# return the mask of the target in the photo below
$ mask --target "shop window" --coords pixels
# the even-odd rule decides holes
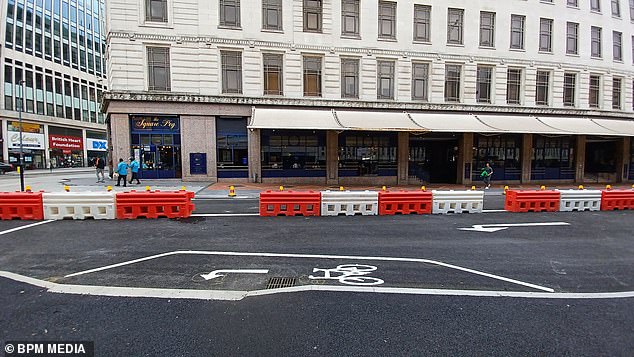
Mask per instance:
[[[339,177],[353,176],[396,176],[397,172],[397,135],[394,133],[344,133],[339,135]]]
[[[218,118],[216,121],[216,134],[217,160],[218,178],[244,178],[248,177],[248,149],[247,120],[243,118]]]
[[[477,135],[473,138],[475,147],[473,159],[472,174],[472,179],[476,181],[481,180],[480,174],[487,162],[490,163],[494,171],[493,180],[519,180],[521,177],[521,149],[522,141],[520,135],[499,135],[491,136]]]
[[[262,145],[262,177],[325,177],[326,173],[326,143],[325,132],[307,131],[277,130],[263,130],[261,135]]]
[[[570,180],[575,178],[575,166],[574,162],[575,154],[575,138],[570,136],[558,137],[550,137],[534,135],[533,139],[531,180],[565,179]]]

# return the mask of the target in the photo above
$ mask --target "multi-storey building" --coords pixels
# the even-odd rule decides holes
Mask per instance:
[[[633,106],[634,64],[634,1],[619,0],[425,0],[248,0],[109,0],[108,7],[108,68],[109,90],[105,95],[105,109],[110,120],[115,158],[139,157],[144,164],[144,177],[182,177],[188,180],[247,179],[253,181],[390,184],[426,182],[469,183],[477,179],[486,161],[494,167],[494,179],[501,182],[621,181],[634,179],[634,110]]]
[[[0,91],[1,102],[0,107],[2,150],[0,160],[16,164],[19,160],[19,111],[22,111],[22,123],[24,162],[26,168],[73,167],[87,166],[96,157],[106,157],[107,149],[106,128],[98,99],[107,88],[105,58],[105,5],[103,0],[5,0],[0,7],[0,41],[2,45],[0,53],[0,80],[2,84]]]

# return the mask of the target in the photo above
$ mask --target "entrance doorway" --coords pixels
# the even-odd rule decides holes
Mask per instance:
[[[616,158],[617,158],[617,139],[604,139],[588,138],[586,143],[585,166],[584,180],[592,182],[616,182],[617,176]]]
[[[458,138],[455,136],[448,137],[436,136],[418,136],[410,135],[409,176],[417,179],[424,183],[444,183],[453,184],[457,183]]]

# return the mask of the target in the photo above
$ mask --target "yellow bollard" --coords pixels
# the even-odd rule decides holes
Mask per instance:
[[[20,174],[21,168],[21,166],[18,166],[17,169],[17,173]]]
[[[606,190],[611,190],[612,188],[612,186],[610,185],[606,185]]]
[[[634,183],[632,186],[632,189],[634,189]]]
[[[229,189],[229,195],[227,196],[231,197],[235,197],[236,195],[234,186],[230,186]]]
[[[546,190],[546,186],[542,185],[540,188],[540,190]]]
[[[65,184],[64,189],[66,192],[70,192],[70,187],[66,185]]]
[[[113,188],[112,187],[110,184],[108,187],[107,185],[107,191],[110,192],[111,192]]]
[[[344,191],[344,186],[340,186],[339,190],[342,191]]]
[[[509,186],[507,185],[504,186],[503,195],[506,195],[508,190],[509,190]]]
[[[283,186],[279,186],[279,191],[284,191],[284,187]]]
[[[182,191],[186,191],[186,186],[182,186],[180,190]]]
[[[421,186],[421,190],[424,191],[426,191],[426,186]]]
[[[387,187],[386,186],[382,186],[382,191],[387,191]]]
[[[151,187],[150,186],[146,186],[145,189],[145,191],[150,192],[151,191]]]
[[[27,185],[26,187],[25,185],[25,190],[26,192],[30,192],[32,191],[31,186]]]
[[[579,185],[578,188],[580,190],[584,190],[584,186],[583,185]]]
[[[474,184],[471,188],[472,191],[475,191],[476,190],[476,186]]]

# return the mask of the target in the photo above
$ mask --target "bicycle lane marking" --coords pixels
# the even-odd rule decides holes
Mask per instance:
[[[553,293],[554,289],[497,275],[434,260],[415,258],[385,257],[336,255],[314,254],[269,253],[235,252],[209,251],[196,251],[188,250],[186,251],[174,251],[145,257],[105,266],[69,274],[64,276],[66,278],[74,277],[107,270],[164,257],[178,255],[201,255],[224,256],[240,256],[286,258],[336,259],[372,261],[405,262],[430,264],[490,278],[547,292]]]

